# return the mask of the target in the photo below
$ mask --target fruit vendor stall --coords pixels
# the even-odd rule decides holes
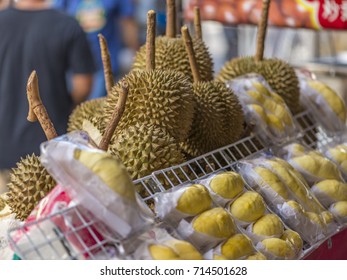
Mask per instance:
[[[294,68],[282,59],[264,57],[264,43],[268,24],[289,24],[294,27],[321,28],[330,26],[314,14],[325,10],[328,1],[192,1],[192,9],[186,12],[187,17],[194,20],[194,33],[185,26],[177,30],[174,0],[167,0],[167,27],[165,36],[156,37],[155,11],[148,11],[147,42],[136,55],[132,71],[117,83],[112,79],[107,42],[99,35],[108,97],[83,103],[71,114],[68,134],[58,136],[39,96],[39,78],[34,70],[28,80],[27,92],[30,108],[29,121],[39,121],[47,136],[47,141],[41,144],[41,154],[22,159],[12,171],[9,191],[0,199],[1,257],[17,259],[129,259],[152,260],[248,260],[347,259],[347,215],[347,150],[346,125],[347,113],[344,101],[336,92],[309,72]],[[228,23],[234,16],[245,15],[233,10],[250,8],[249,17],[236,20],[258,24],[257,46],[253,56],[236,58],[226,62],[219,73],[213,74],[213,61],[203,40],[200,18],[218,20]],[[343,13],[344,1],[330,1],[339,7],[339,27],[344,28]]]

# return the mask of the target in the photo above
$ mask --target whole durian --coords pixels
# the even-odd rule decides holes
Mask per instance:
[[[8,185],[9,190],[8,194],[8,198],[6,202],[11,208],[12,212],[16,214],[16,219],[25,220],[37,204],[43,198],[55,187],[56,183],[46,170],[42,165],[38,157],[33,154],[33,155],[22,158],[20,162],[17,163],[17,167],[13,169],[10,175],[10,182]]]
[[[167,8],[168,14],[166,35],[156,37],[156,48],[155,57],[157,69],[161,69],[177,71],[182,73],[191,80],[193,79],[188,56],[185,50],[185,45],[182,38],[176,37],[176,19],[175,11],[169,10],[174,8],[174,0],[167,0]],[[209,81],[213,80],[213,62],[208,49],[202,39],[201,32],[193,39],[193,44],[197,59],[197,62],[200,70],[202,81]],[[144,70],[146,67],[146,46],[142,46],[136,54],[132,68],[132,70]]]
[[[231,204],[230,209],[231,214],[237,219],[241,221],[250,223],[255,221],[265,214],[266,207],[265,202],[261,196],[257,192],[248,191],[243,194],[239,197]]]
[[[194,82],[193,86],[196,106],[192,127],[187,140],[182,143],[182,149],[188,154],[195,157],[210,151],[237,141],[240,137],[243,130],[243,123],[244,119],[241,105],[232,91],[226,87],[225,83],[215,82],[202,82],[200,76],[200,72],[197,65],[188,28],[184,25],[182,32],[189,56],[194,77]]]
[[[267,59],[263,59],[264,44],[270,0],[263,0],[263,7],[262,18],[259,24],[258,39],[257,52],[255,57],[247,57],[232,59],[223,66],[216,79],[219,81],[225,82],[234,78],[250,73],[258,73],[264,77],[274,91],[280,95],[294,114],[301,110],[299,99],[300,99],[300,92],[298,79],[293,68],[287,63],[281,60],[275,58]]]
[[[254,223],[252,227],[252,232],[257,235],[272,237],[279,237],[283,234],[284,230],[284,227],[282,222],[278,216],[274,214],[268,214],[263,216]]]
[[[166,132],[164,128],[156,125],[143,123],[145,124],[136,123],[136,124],[125,129],[116,137],[112,140],[108,150],[112,154],[117,155],[126,167],[132,178],[135,179],[145,176],[157,170],[169,167],[184,162],[184,157],[181,152],[175,139]]]

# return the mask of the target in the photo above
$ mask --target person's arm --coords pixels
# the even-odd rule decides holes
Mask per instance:
[[[133,50],[133,51],[137,51],[139,47],[138,32],[138,26],[134,18],[130,17],[123,17],[120,22],[122,30],[123,40],[127,47]]]
[[[72,91],[71,93],[72,99],[75,105],[76,105],[86,100],[91,92],[93,80],[93,75],[91,74],[74,74],[72,78]]]

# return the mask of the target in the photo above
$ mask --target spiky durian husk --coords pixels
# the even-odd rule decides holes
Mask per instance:
[[[163,36],[157,36],[155,43],[156,47],[155,52],[155,61],[156,69],[172,70],[181,72],[192,80],[193,78],[188,56],[184,42],[181,38],[170,38]],[[204,81],[209,81],[213,79],[213,62],[207,47],[201,39],[193,39],[193,45],[201,78]],[[146,69],[146,46],[142,46],[136,55],[133,63],[132,70],[142,70]]]
[[[110,119],[116,105],[119,94],[122,89],[122,82],[126,81],[129,86],[129,91],[124,113],[117,127],[116,134],[128,127],[138,123],[152,123],[165,128],[170,135],[180,141],[187,138],[193,120],[194,108],[194,98],[192,85],[189,81],[182,73],[172,71],[155,70],[151,71],[134,71],[126,76],[113,88],[111,96],[107,100],[105,107],[105,116],[107,121]]]
[[[104,106],[106,98],[107,97],[102,97],[100,98],[94,99],[86,101],[77,106],[73,111],[70,116],[69,119],[67,131],[70,132],[77,130],[83,130],[83,120],[88,119],[86,120],[91,120],[96,117],[102,116],[104,112]],[[106,124],[102,121],[96,123],[98,123],[98,128],[100,128],[100,130],[104,131]]]
[[[137,179],[150,174],[154,171],[176,165],[183,162],[185,159],[180,151],[176,140],[167,133],[162,127],[150,124],[142,124],[138,123],[126,129],[114,140],[112,142],[109,147],[109,152],[119,157],[128,170],[128,171],[133,179]]]
[[[0,197],[0,212],[5,208],[6,204],[4,200]]]
[[[297,77],[293,68],[287,63],[278,59],[265,59],[258,63],[255,62],[253,57],[239,57],[241,58],[232,59],[223,66],[216,78],[218,81],[225,82],[234,78],[250,73],[257,73],[263,76],[274,91],[280,95],[294,114],[301,110],[299,99],[300,99],[300,91]]]
[[[224,83],[216,82],[200,82],[194,84],[194,91],[196,99],[196,111],[190,133],[188,139],[182,143],[181,148],[187,153],[193,156],[197,156],[234,142],[239,139],[243,130],[244,115],[243,114],[242,107],[233,92],[226,87]]]
[[[7,205],[10,206],[12,213],[16,213],[16,218],[20,220],[25,220],[41,199],[46,196],[50,190],[52,190],[56,184],[54,180],[42,165],[38,157],[34,155],[28,156],[17,163],[17,167],[12,169],[10,176],[10,182],[8,185],[9,190],[8,194]]]

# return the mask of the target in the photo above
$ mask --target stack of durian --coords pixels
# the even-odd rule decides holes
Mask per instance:
[[[240,167],[240,171],[250,186],[260,192],[264,197],[270,208],[282,218],[284,222],[300,234],[304,240],[311,244],[324,237],[329,233],[328,228],[336,229],[336,224],[331,213],[327,211],[319,202],[310,190],[308,185],[300,173],[296,171],[293,167],[283,160],[275,157],[270,158],[262,157],[249,161],[242,161]]]
[[[247,124],[254,124],[255,126],[254,131],[265,141],[269,141],[273,143],[280,144],[281,142],[288,141],[289,138],[294,136],[295,128],[293,118],[290,111],[281,96],[273,92],[262,76],[255,74],[250,74],[231,80],[228,84],[234,91],[237,95],[243,107],[245,114],[245,120]]]

